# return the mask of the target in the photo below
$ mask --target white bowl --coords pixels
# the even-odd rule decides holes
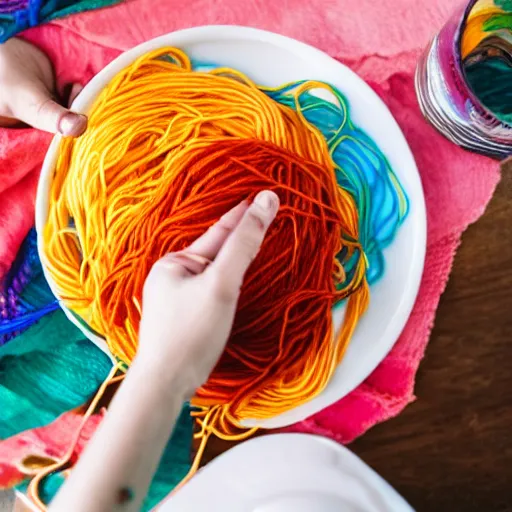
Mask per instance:
[[[344,358],[326,389],[314,399],[288,412],[264,421],[245,420],[247,426],[258,425],[265,428],[280,428],[300,421],[341,399],[360,384],[384,358],[396,341],[406,323],[416,298],[423,269],[426,246],[426,212],[421,182],[412,154],[400,129],[386,106],[367,84],[348,68],[317,49],[284,36],[256,29],[234,26],[205,26],[171,33],[146,42],[122,54],[92,79],[73,103],[74,111],[86,113],[97,96],[115,75],[141,55],[164,46],[179,47],[195,60],[210,62],[235,68],[245,73],[257,83],[268,86],[277,86],[287,82],[303,79],[312,79],[329,82],[340,89],[349,100],[353,122],[371,136],[386,156],[402,184],[410,200],[409,214],[392,245],[385,252],[386,271],[382,279],[372,288],[369,308],[359,323]],[[45,158],[39,183],[36,206],[36,223],[39,251],[42,255],[42,230],[47,220],[49,191],[61,137],[56,135]],[[70,320],[78,326],[87,337],[108,353],[105,342],[81,326],[68,310],[64,309]],[[344,313],[343,308],[337,308],[334,314],[336,325],[340,325]],[[55,290],[51,277],[45,272],[49,285]]]
[[[222,454],[206,466],[186,485],[161,503],[157,508],[158,512],[194,512],[200,510],[227,510],[231,512],[308,512],[312,511],[331,512],[414,512],[408,503],[386,482],[360,459],[346,448],[325,438],[301,434],[275,434],[258,437],[244,442]]]

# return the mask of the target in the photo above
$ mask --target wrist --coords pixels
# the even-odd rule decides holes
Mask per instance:
[[[145,354],[138,354],[133,361],[128,371],[127,376],[131,380],[136,381],[138,386],[151,386],[155,392],[162,395],[166,398],[178,399],[182,402],[188,401],[195,391],[195,388],[187,377],[187,368],[174,364],[164,364],[161,357],[157,355],[146,356]]]

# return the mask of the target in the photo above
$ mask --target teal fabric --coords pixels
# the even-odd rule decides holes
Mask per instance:
[[[502,9],[502,10],[507,11],[512,11],[512,0],[495,0],[494,4]]]
[[[2,353],[2,347],[46,315],[59,309],[58,303],[45,280],[37,250],[37,235],[35,229],[32,229],[24,241],[9,271],[0,282],[0,357]]]
[[[81,406],[91,398],[107,377],[112,365],[110,358],[91,342],[68,319],[60,309],[47,315],[0,348],[0,440],[13,436],[25,430],[47,425],[63,413]],[[186,403],[181,414],[144,502],[143,510],[149,510],[169,494],[188,472],[191,466],[193,423],[190,413],[190,407]],[[26,287],[21,295],[25,301],[34,302],[49,291],[41,272],[36,272],[34,278]],[[45,480],[41,490],[44,501],[50,502],[64,479],[59,475],[53,475]],[[18,487],[25,491],[28,481]]]
[[[46,316],[38,323],[2,347],[0,353],[0,407],[2,418],[0,425],[0,439],[4,439],[25,430],[48,424],[64,412],[75,408],[85,403],[94,394],[101,383],[105,380],[112,365],[108,357],[89,341],[68,321],[63,312],[59,310]]]
[[[43,2],[43,6],[40,11],[41,19],[45,22],[86,11],[107,7],[121,2],[123,0],[49,0]]]

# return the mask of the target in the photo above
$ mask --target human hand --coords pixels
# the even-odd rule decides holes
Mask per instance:
[[[21,122],[47,132],[55,133],[59,132],[68,136],[79,136],[84,132],[87,126],[87,118],[83,115],[73,113],[63,106],[58,104],[54,99],[55,80],[51,63],[46,55],[40,50],[31,44],[17,38],[13,38],[0,46],[0,126],[13,126]],[[81,88],[80,84],[75,84],[71,91],[71,101],[79,93]]]
[[[168,254],[155,264],[147,277],[143,292],[143,309],[139,333],[139,346],[136,360],[158,367],[163,375],[179,374],[185,393],[190,395],[206,381],[223,351],[232,327],[241,285],[246,271],[259,250],[267,230],[279,210],[279,199],[273,192],[263,191],[258,194],[252,204],[244,201],[224,215],[220,220],[185,250]]]

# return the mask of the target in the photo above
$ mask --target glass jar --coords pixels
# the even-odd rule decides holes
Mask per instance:
[[[457,10],[426,49],[419,61],[416,74],[416,89],[420,107],[426,119],[446,137],[463,148],[498,159],[505,159],[512,154],[512,125],[499,119],[479,99],[469,85],[464,72],[461,54],[461,43],[463,31],[468,17],[478,0],[471,0],[468,5]]]

